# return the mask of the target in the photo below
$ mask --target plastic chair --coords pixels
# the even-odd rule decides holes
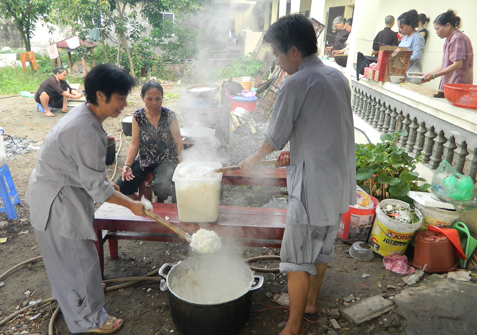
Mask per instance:
[[[4,207],[0,207],[0,212],[6,212],[9,220],[16,219],[17,216],[14,204],[21,204],[20,200],[9,169],[7,164],[4,164],[0,169],[0,175],[1,179],[0,184],[0,197],[2,198],[3,206]]]
[[[44,107],[39,103],[37,103],[36,108],[37,111],[40,111],[41,108],[41,112],[44,113],[45,113]],[[52,112],[55,109],[49,104],[48,106]]]

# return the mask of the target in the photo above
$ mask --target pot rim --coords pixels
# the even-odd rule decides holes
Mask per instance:
[[[224,304],[228,304],[239,299],[255,290],[261,289],[264,281],[264,277],[260,275],[254,275],[249,267],[239,258],[222,255],[201,255],[199,256],[190,257],[175,264],[173,263],[166,263],[162,265],[158,272],[158,274],[166,280],[166,285],[169,292],[176,297],[181,300],[188,303],[199,306],[219,306]],[[197,259],[203,259],[205,258],[224,258],[230,261],[235,261],[239,266],[243,266],[244,270],[250,274],[250,280],[248,289],[244,291],[241,295],[234,299],[218,303],[199,303],[191,301],[180,296],[173,291],[170,286],[169,280],[169,276],[175,271],[180,271],[176,269],[181,265],[185,266],[189,263],[197,263]],[[167,274],[164,273],[168,267],[172,267]],[[254,285],[257,280],[259,282],[254,286]]]

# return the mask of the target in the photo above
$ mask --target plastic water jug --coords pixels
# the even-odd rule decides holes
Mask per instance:
[[[4,130],[1,126],[0,128],[0,167],[6,164],[6,155],[4,143],[3,138]]]

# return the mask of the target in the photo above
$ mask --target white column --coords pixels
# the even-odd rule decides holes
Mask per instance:
[[[278,8],[279,4],[279,0],[273,0],[272,7],[271,21],[270,24],[272,24],[277,21]]]
[[[299,13],[300,11],[300,0],[291,0],[291,7],[290,14]]]
[[[372,51],[372,42],[375,36],[376,26],[376,10],[369,10],[372,8],[379,8],[381,0],[356,0],[353,18],[353,22],[352,31],[348,38],[349,44],[348,60],[347,65],[348,70],[353,70],[353,63],[356,63],[358,50],[365,55],[370,55]]]
[[[315,19],[321,23],[325,24],[325,0],[312,0],[310,12],[310,17]]]
[[[288,0],[280,0],[279,5],[279,17],[281,17],[286,15],[287,1]]]
[[[312,0],[310,11],[310,17],[313,18],[323,24],[326,24],[325,19],[326,21],[325,12],[325,0]],[[322,55],[324,50],[324,38],[326,31],[326,27],[321,34],[321,35],[318,41],[318,51],[320,55]]]

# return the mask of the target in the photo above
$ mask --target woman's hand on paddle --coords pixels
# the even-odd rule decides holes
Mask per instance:
[[[139,201],[132,201],[132,203],[129,208],[135,215],[142,216],[146,216],[144,209],[145,209],[143,204]]]
[[[275,165],[277,167],[281,167],[286,166],[290,164],[290,151],[288,150],[285,150],[281,151],[276,160]]]
[[[136,177],[133,174],[132,170],[130,166],[125,166],[123,167],[122,176],[122,181],[130,181]]]

